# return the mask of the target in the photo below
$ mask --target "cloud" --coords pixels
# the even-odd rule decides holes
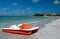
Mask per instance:
[[[12,4],[13,6],[17,6],[19,4],[17,2],[13,2]]]
[[[11,11],[11,8],[1,8],[0,11],[0,17],[1,15],[4,16],[21,16],[30,15],[31,13],[30,9],[32,8],[26,8],[26,9],[22,11],[18,10],[15,10]]]
[[[30,10],[30,8],[26,8],[26,10]]]
[[[0,8],[0,15],[7,15],[10,9],[11,8]]]
[[[30,13],[31,8],[26,8],[25,12]]]
[[[39,2],[39,0],[32,0],[32,2]]]
[[[1,8],[0,10],[7,11],[5,10],[9,10],[9,8]]]
[[[5,13],[6,13],[11,9],[7,8],[2,8],[1,7],[0,12]]]
[[[31,13],[30,9],[32,8],[27,8],[23,11],[22,12],[23,16],[25,14],[27,14]]]
[[[54,3],[55,4],[60,4],[59,0],[55,0]]]
[[[22,10],[22,14],[25,14],[30,12],[30,8],[26,8],[23,12]]]

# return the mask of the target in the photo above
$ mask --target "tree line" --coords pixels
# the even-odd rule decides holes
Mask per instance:
[[[34,14],[34,16],[60,16],[60,14]]]

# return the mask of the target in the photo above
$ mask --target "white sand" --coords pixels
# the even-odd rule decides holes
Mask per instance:
[[[40,32],[40,39],[60,39],[60,19],[56,20],[51,22],[52,23],[45,24],[45,28],[41,29]]]

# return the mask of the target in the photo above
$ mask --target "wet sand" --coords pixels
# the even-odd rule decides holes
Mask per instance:
[[[29,36],[25,35],[21,35],[13,34],[5,33],[1,31],[0,32],[0,39],[60,39],[60,18],[58,19],[53,21],[51,20],[45,22],[44,20],[44,23],[40,23],[40,22],[36,24],[33,25],[35,26],[39,26],[40,28],[38,32]],[[42,26],[44,27],[41,27]]]

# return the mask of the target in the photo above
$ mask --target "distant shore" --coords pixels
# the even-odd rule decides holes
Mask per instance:
[[[35,14],[32,16],[60,16],[60,14]]]

